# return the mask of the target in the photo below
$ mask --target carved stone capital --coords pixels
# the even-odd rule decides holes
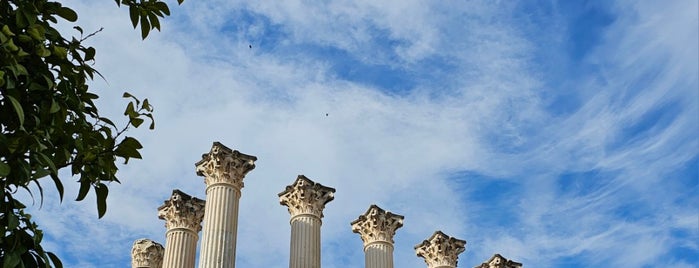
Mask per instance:
[[[149,239],[139,239],[134,242],[131,253],[132,259],[132,268],[158,268],[162,267],[162,263],[164,250],[164,247],[160,244]]]
[[[188,229],[197,233],[201,230],[201,224],[204,215],[205,201],[186,194],[177,189],[173,191],[170,199],[166,200],[163,205],[158,208],[158,213],[159,219],[165,220],[165,225],[168,230],[176,228],[183,228]]]
[[[438,267],[447,266],[456,267],[459,254],[465,251],[465,247],[466,241],[457,239],[446,235],[440,231],[436,231],[430,238],[415,246],[417,256],[424,258],[425,261],[429,267]]]
[[[303,175],[299,175],[295,182],[291,185],[287,186],[285,190],[278,194],[280,200],[280,204],[288,207],[288,210],[292,217],[303,214],[310,214],[319,218],[323,218],[323,210],[326,204],[334,199],[334,195],[335,189],[314,182],[307,178]]]
[[[258,159],[254,156],[243,154],[236,150],[232,150],[218,142],[214,142],[209,154],[203,154],[201,160],[195,164],[197,175],[205,177],[205,182],[207,186],[220,183],[231,185],[238,190],[242,189],[244,185],[243,180],[246,174],[255,168],[254,162]]]
[[[496,254],[487,261],[473,268],[520,268],[522,267],[522,263],[515,262],[511,260],[509,260],[505,258],[499,254]]]
[[[391,213],[391,212],[386,211],[375,205],[371,205],[367,211],[362,215],[360,215],[358,219],[351,222],[352,230],[354,233],[358,233],[363,241],[365,247],[370,244],[376,242],[386,242],[391,244],[395,244],[393,238],[397,229],[403,226],[403,222],[404,216]]]

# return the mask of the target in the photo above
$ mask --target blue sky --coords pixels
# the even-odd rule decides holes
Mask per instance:
[[[214,140],[259,158],[256,169],[247,175],[240,205],[237,267],[287,267],[289,240],[288,214],[275,197],[300,174],[337,189],[336,199],[324,209],[322,267],[363,267],[362,242],[348,225],[372,204],[405,216],[404,227],[396,231],[395,267],[425,267],[412,248],[437,230],[467,241],[467,250],[459,256],[459,267],[474,267],[497,253],[531,267],[695,267],[699,260],[699,1],[344,1],[185,1],[163,24],[163,32],[155,32],[144,42],[130,26],[127,11],[117,9],[111,1],[67,1],[80,13],[79,24],[87,31],[106,28],[88,41],[98,49],[96,66],[107,79],[94,82],[104,114],[119,118],[126,102],[119,99],[124,90],[151,101],[155,105],[156,131],[132,131],[144,143],[144,159],[120,168],[121,184],[111,184],[107,216],[98,221],[93,199],[75,203],[69,197],[77,192],[77,184],[66,183],[67,199],[59,205],[55,194],[48,194],[43,207],[31,211],[45,231],[46,246],[62,257],[67,267],[128,267],[132,241],[144,237],[164,243],[164,225],[155,211],[175,188],[204,199],[204,180],[194,174],[194,164]]]

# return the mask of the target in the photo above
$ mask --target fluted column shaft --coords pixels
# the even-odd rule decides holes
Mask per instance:
[[[158,209],[159,218],[165,220],[167,231],[165,248],[163,256],[163,268],[195,268],[196,249],[198,238],[198,233],[201,229],[201,223],[204,215],[205,207],[205,201],[190,196],[178,190],[174,190],[172,196],[161,206]]]
[[[163,258],[163,268],[191,268],[195,267],[196,249],[198,238],[198,234],[191,230],[183,228],[176,228],[167,231],[166,236],[166,243],[165,252]]]
[[[200,257],[200,268],[208,268],[212,267],[231,268],[235,267],[237,234],[240,191],[228,184],[215,184],[208,187],[206,192],[208,201],[205,209],[207,212],[204,217],[204,222],[201,252]]]
[[[290,257],[289,268],[320,268],[321,262],[321,244],[320,229],[322,224],[323,210],[326,204],[334,199],[334,195],[335,189],[314,182],[300,174],[292,185],[287,186],[283,192],[279,194],[281,205],[287,206],[289,212],[291,216],[290,222],[291,228]]]
[[[393,268],[393,252],[394,248],[393,245],[387,242],[376,242],[366,246],[364,249],[365,253],[365,268]]]
[[[364,244],[365,258],[365,268],[393,268],[393,246],[394,242],[393,238],[397,229],[403,226],[403,222],[404,216],[396,214],[386,211],[375,205],[371,205],[368,210],[357,219],[351,222],[352,231],[359,234]]]
[[[244,186],[243,180],[246,174],[255,168],[256,157],[233,150],[215,141],[210,152],[202,156],[202,160],[195,164],[197,175],[205,177],[204,181],[207,186],[206,190],[207,200],[205,210],[201,252],[199,264],[200,268],[235,268],[239,202],[241,195],[241,190]]]
[[[289,268],[319,268],[321,263],[320,252],[321,240],[320,233],[322,221],[314,215],[303,214],[295,217],[290,221],[291,227],[290,261]]]

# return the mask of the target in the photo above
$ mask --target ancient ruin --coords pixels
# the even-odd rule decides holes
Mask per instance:
[[[196,175],[203,176],[206,187],[206,201],[191,196],[178,190],[173,190],[171,197],[158,208],[158,218],[165,220],[166,234],[165,247],[149,239],[139,239],[134,242],[131,254],[133,268],[195,268],[196,250],[200,230],[202,232],[199,262],[199,268],[234,268],[235,264],[239,201],[245,175],[255,168],[256,157],[233,150],[215,141],[210,151],[202,156],[202,160],[196,163]],[[317,183],[300,174],[296,180],[278,195],[280,204],[288,208],[291,228],[289,268],[321,268],[321,227],[325,206],[334,199],[335,189]],[[366,212],[350,223],[352,232],[359,234],[364,246],[366,268],[393,268],[394,236],[397,230],[403,226],[404,217],[385,210],[376,205],[371,205]],[[465,251],[466,241],[451,237],[437,230],[430,238],[415,246],[416,256],[423,257],[428,268],[457,268],[458,255]],[[496,253],[492,258],[475,268],[521,268],[523,264],[506,259]]]

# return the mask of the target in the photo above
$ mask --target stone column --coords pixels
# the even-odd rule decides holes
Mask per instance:
[[[287,206],[291,217],[290,221],[291,229],[290,259],[289,268],[320,268],[321,261],[320,248],[321,241],[320,228],[322,223],[323,211],[326,204],[334,199],[334,195],[335,189],[314,182],[300,174],[292,185],[287,186],[285,190],[279,194],[280,204]]]
[[[131,253],[132,259],[132,268],[161,268],[163,259],[164,247],[160,244],[149,239],[139,239],[134,242]]]
[[[457,239],[446,235],[440,231],[436,231],[430,238],[415,246],[417,256],[424,258],[428,268],[453,268],[457,267],[458,255],[465,251],[465,247],[466,241]]]
[[[167,229],[166,238],[166,243],[163,260],[163,268],[194,268],[195,264],[196,249],[198,238],[198,233],[201,229],[201,224],[204,214],[205,201],[188,195],[178,190],[173,190],[172,196],[163,205],[158,208],[158,212],[159,218],[165,220]]]
[[[206,191],[206,212],[204,218],[204,222],[199,263],[199,268],[234,268],[235,264],[238,218],[239,201],[244,184],[243,179],[248,172],[255,168],[256,157],[244,154],[230,149],[218,142],[214,142],[210,152],[202,156],[202,160],[196,163],[196,169],[197,175],[205,177]]]
[[[356,220],[351,223],[352,231],[360,235],[364,245],[365,259],[365,268],[393,268],[393,258],[394,242],[393,238],[397,229],[403,226],[403,222],[404,216],[391,213],[384,210],[375,205],[371,205],[367,211]]]
[[[511,260],[509,260],[505,258],[499,254],[495,254],[495,255],[485,262],[480,265],[479,265],[474,268],[520,268],[522,267],[522,263],[515,262]]]

